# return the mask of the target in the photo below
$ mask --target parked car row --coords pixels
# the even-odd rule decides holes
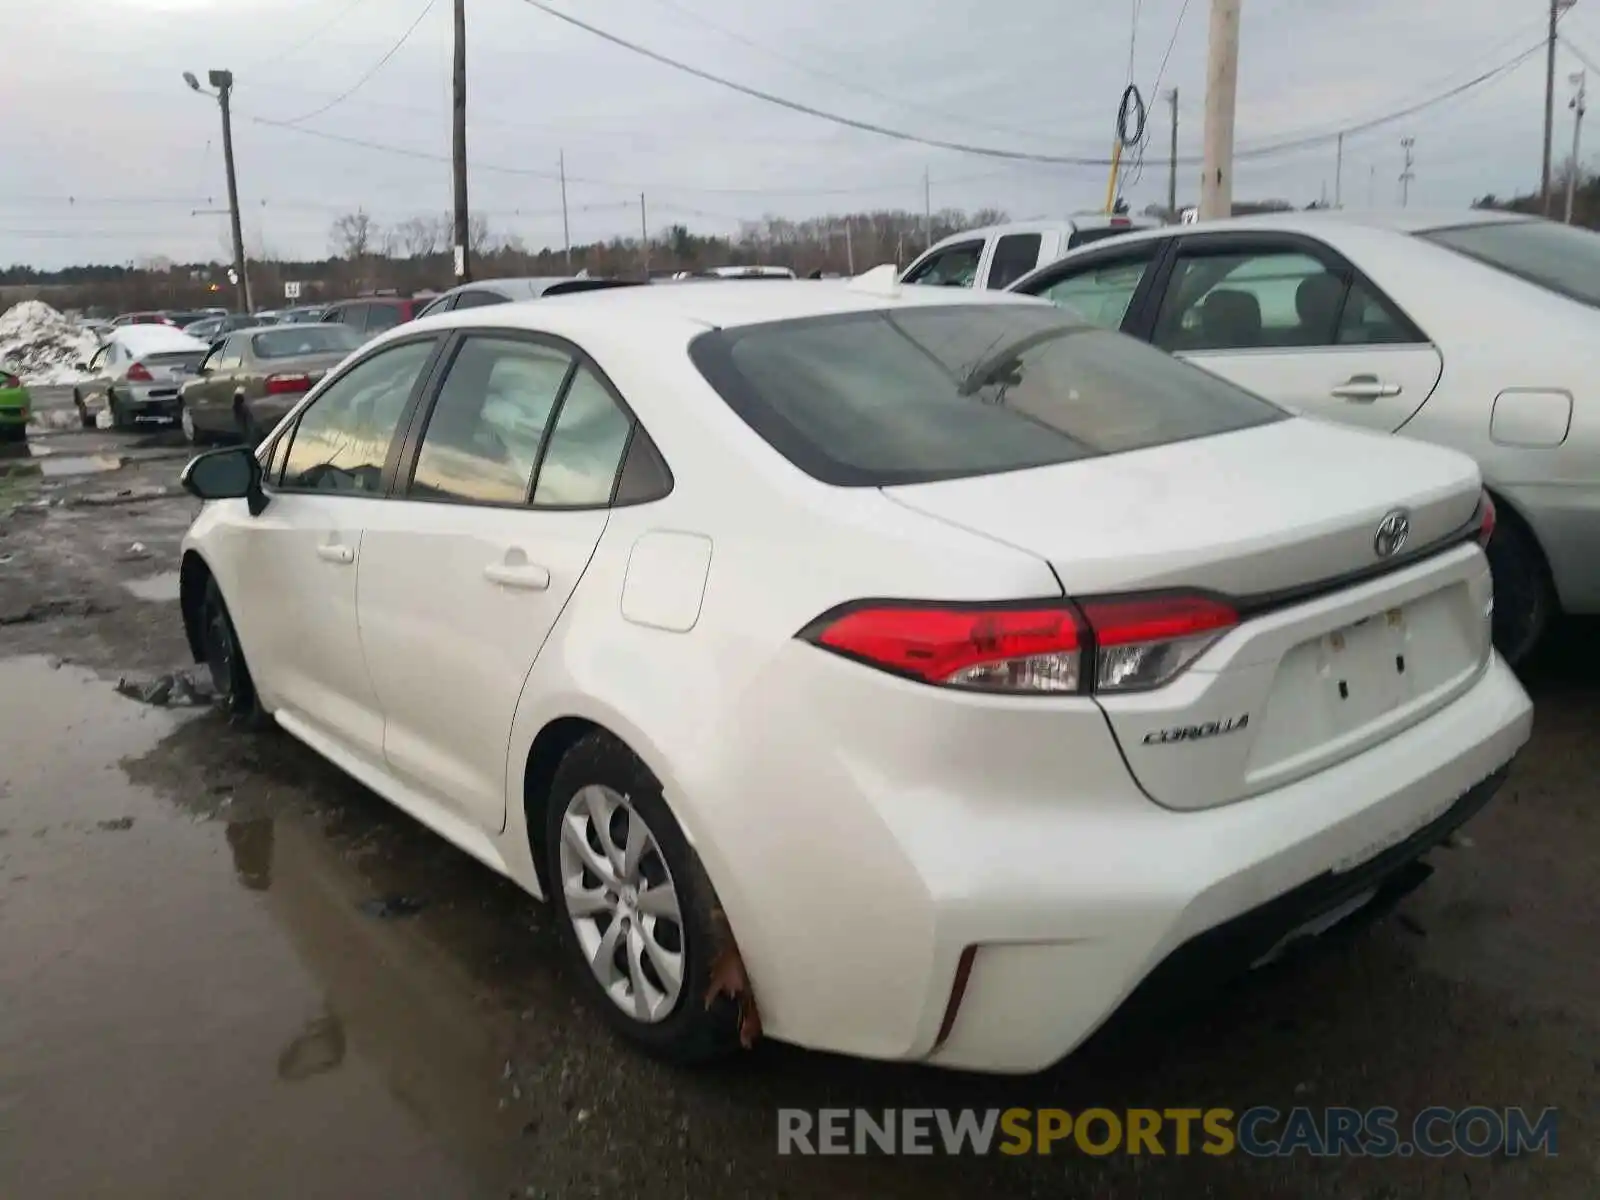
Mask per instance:
[[[836,1052],[994,1071],[1034,1071],[1066,1055],[1137,990],[1184,995],[1184,981],[1241,970],[1419,883],[1423,857],[1491,799],[1530,732],[1531,703],[1491,642],[1496,509],[1472,457],[1384,430],[1305,417],[1198,365],[1210,335],[1255,327],[1248,302],[1205,298],[1252,289],[1276,345],[1297,349],[1300,283],[1286,267],[1177,269],[1185,251],[1154,230],[1102,248],[1148,258],[1090,276],[1129,293],[1116,320],[995,288],[903,287],[891,266],[855,279],[593,289],[536,303],[452,303],[368,339],[299,398],[259,445],[200,453],[181,476],[204,505],[183,544],[179,599],[190,646],[234,714],[268,719],[532,895],[546,899],[584,994],[645,1051],[688,1062],[725,1053],[755,1033]],[[1379,370],[1342,362],[1334,377],[1411,371],[1389,307],[1432,334],[1443,370],[1502,361],[1432,327],[1459,318],[1468,277],[1419,258],[1404,270],[1444,308],[1342,265],[1342,300],[1307,288],[1306,315],[1331,303],[1354,348],[1402,355]],[[1507,303],[1483,309],[1486,330],[1545,324],[1573,336],[1554,308]],[[1501,438],[1550,435],[1537,397]],[[987,246],[971,278],[994,278]]]

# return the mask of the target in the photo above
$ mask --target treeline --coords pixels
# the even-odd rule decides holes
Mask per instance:
[[[1551,216],[1558,221],[1564,217],[1569,182],[1574,183],[1573,224],[1592,229],[1600,229],[1600,175],[1579,169],[1575,181],[1572,166],[1569,162],[1553,172]],[[1473,208],[1492,209],[1544,216],[1545,210],[1542,196],[1537,191],[1503,198],[1491,193],[1474,200]]]
[[[1007,221],[1002,211],[945,209],[927,215],[898,209],[848,213],[798,220],[772,216],[742,223],[733,236],[696,234],[680,223],[666,226],[648,238],[621,237],[575,245],[530,248],[518,237],[494,230],[480,217],[468,229],[475,278],[577,273],[632,278],[730,265],[775,265],[789,267],[798,274],[859,272],[888,261],[904,266],[932,242],[962,230]],[[284,283],[299,282],[306,303],[392,288],[403,293],[446,288],[454,284],[451,222],[448,216],[421,215],[385,226],[361,209],[332,221],[329,232],[330,257],[319,260],[254,260],[247,265],[256,308],[284,306]],[[148,258],[131,266],[90,265],[46,272],[20,265],[0,271],[4,303],[35,294],[56,307],[100,312],[233,305],[235,293],[226,263],[182,263]]]

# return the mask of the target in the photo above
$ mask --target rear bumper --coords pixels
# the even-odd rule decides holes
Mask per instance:
[[[1215,975],[1253,961],[1304,920],[1388,880],[1488,799],[1531,729],[1532,705],[1511,671],[1495,657],[1456,700],[1405,730],[1325,770],[1240,802],[1190,812],[1163,808],[1138,791],[1099,712],[1081,702],[954,695],[880,674],[797,643],[780,657],[775,686],[744,693],[704,771],[679,780],[696,843],[735,930],[770,1036],[819,1049],[977,1070],[1022,1074],[1046,1068],[1073,1050],[1147,981],[1155,992],[1203,958]]]
[[[181,412],[181,401],[178,384],[133,385],[121,384],[114,387],[117,403],[127,416],[175,420]]]
[[[1074,937],[1028,944],[978,944],[966,990],[947,1040],[926,1057],[941,1065],[1004,1071],[1037,1071],[1063,1057],[1136,993],[1141,1008],[1247,969],[1306,924],[1374,891],[1377,905],[1418,882],[1409,867],[1485,805],[1505,779],[1508,764],[1531,732],[1532,706],[1509,668],[1495,658],[1471,690],[1445,709],[1380,746],[1314,776],[1226,808],[1166,815],[1158,828],[1140,831],[1148,868],[1097,898],[1105,912],[1073,921]],[[1068,857],[1063,874],[1093,869]]]

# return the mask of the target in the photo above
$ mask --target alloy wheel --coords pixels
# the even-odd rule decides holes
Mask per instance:
[[[181,408],[180,419],[183,433],[187,441],[192,444],[197,443],[197,432],[191,410],[186,406]]]
[[[683,920],[678,892],[657,838],[626,796],[600,784],[578,789],[563,813],[559,859],[564,904],[586,962],[605,992],[623,1013],[644,1024],[656,1024],[672,1014],[682,993],[685,964]]]

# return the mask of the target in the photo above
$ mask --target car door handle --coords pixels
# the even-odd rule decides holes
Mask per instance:
[[[336,543],[318,544],[317,551],[318,556],[324,560],[338,564],[347,565],[354,562],[356,556],[354,548],[350,546]]]
[[[507,588],[532,591],[544,591],[551,585],[550,573],[546,568],[523,560],[489,564],[484,570],[485,579]]]
[[[1335,386],[1330,393],[1334,397],[1357,402],[1370,402],[1380,398],[1399,396],[1403,390],[1399,384],[1382,382],[1374,375],[1356,375],[1345,383]]]

